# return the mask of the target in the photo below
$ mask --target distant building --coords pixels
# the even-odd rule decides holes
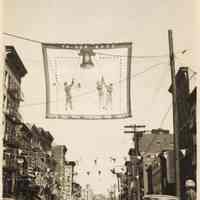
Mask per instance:
[[[143,156],[143,186],[144,194],[155,192],[158,193],[164,193],[170,185],[168,184],[163,185],[163,179],[165,179],[167,174],[166,169],[167,171],[166,164],[169,161],[169,157],[161,159],[160,154],[161,156],[162,152],[167,152],[173,150],[173,135],[169,134],[169,130],[161,129],[152,129],[151,132],[142,136],[139,141],[139,147],[140,151]],[[168,169],[168,173],[172,173],[174,177],[174,171],[169,171]],[[173,190],[169,192],[173,193]]]
[[[162,194],[162,172],[161,165],[159,159],[160,158],[155,158],[157,159],[154,159],[151,166],[152,166],[152,179],[153,193],[158,194]]]
[[[90,185],[88,183],[85,188],[82,189],[82,199],[87,200],[93,200],[94,194],[92,189]]]
[[[94,200],[106,200],[107,198],[102,194],[95,194],[94,196]]]
[[[65,200],[70,200],[74,199],[72,197],[74,196],[72,196],[74,191],[72,190],[74,189],[73,186],[73,180],[74,172],[75,162],[71,161],[67,162],[65,162],[64,173],[65,173],[64,176],[65,181],[64,186]]]
[[[142,158],[135,148],[130,148],[128,154],[129,154],[130,164],[129,162],[127,163],[129,168],[129,175],[130,173],[129,183],[128,200],[135,199],[139,200],[142,196],[143,191],[143,171]]]
[[[153,193],[152,190],[153,192],[152,181],[152,167],[151,165],[153,161],[155,158],[155,153],[148,153],[143,156],[143,174],[144,190],[144,194]]]
[[[77,200],[81,199],[81,193],[82,189],[81,185],[75,182],[73,182],[73,187],[72,185],[73,189],[73,195],[72,193],[73,197],[73,200]]]
[[[135,193],[133,186],[135,185],[133,185],[134,183],[133,177],[132,162],[130,161],[126,161],[125,164],[126,169],[125,173],[126,179],[124,180],[123,187],[123,198],[127,200],[133,199],[132,198],[134,194],[132,193]]]
[[[57,146],[53,146],[52,151],[53,158],[54,158],[57,164],[56,167],[56,182],[58,183],[59,187],[58,195],[59,199],[60,200],[65,200],[66,193],[65,190],[65,161],[65,157],[67,150],[67,149],[65,145],[55,145]]]
[[[151,193],[162,194],[175,195],[175,171],[174,154],[173,150],[162,151],[159,155],[157,155],[151,158],[149,158],[149,163],[147,164],[143,164],[145,165],[144,170],[144,193],[147,194],[153,194]]]
[[[140,138],[139,143],[139,149],[141,154],[147,154],[158,153],[162,151],[162,150],[166,150],[173,149],[173,134],[169,134],[169,130],[159,129],[152,129],[150,133],[146,134],[145,134]]]
[[[37,126],[33,124],[26,123],[22,123],[17,126],[17,137],[20,142],[19,149],[19,153],[18,157],[23,160],[19,166],[19,170],[18,177],[20,177],[17,182],[17,190],[19,194],[21,199],[26,199],[31,197],[28,195],[44,198],[51,198],[53,191],[54,174],[55,170],[56,163],[53,159],[51,155],[51,145],[54,139],[50,133],[42,128]]]
[[[18,54],[13,46],[6,46],[5,49],[6,54],[4,67],[3,88],[3,119],[2,123],[4,132],[3,139],[4,152],[3,153],[3,196],[6,197],[6,196],[11,197],[16,195],[16,188],[17,166],[18,165],[17,161],[18,149],[19,141],[17,141],[16,132],[16,125],[22,122],[22,118],[20,114],[19,109],[20,103],[23,99],[21,88],[21,79],[26,75],[27,71],[25,67]]]

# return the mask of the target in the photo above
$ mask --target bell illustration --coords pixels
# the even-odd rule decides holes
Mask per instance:
[[[81,49],[79,55],[80,56],[82,56],[82,62],[80,66],[80,67],[85,68],[90,68],[94,66],[94,63],[92,61],[92,56],[95,56],[95,54],[92,49],[93,48],[87,47],[85,47]]]

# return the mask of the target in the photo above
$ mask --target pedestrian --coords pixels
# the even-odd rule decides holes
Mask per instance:
[[[195,184],[196,183],[192,180],[190,179],[185,182],[186,192],[186,200],[196,200]]]
[[[112,111],[112,98],[113,88],[113,84],[112,83],[108,84],[104,83],[105,84],[106,92],[106,108],[110,108]]]

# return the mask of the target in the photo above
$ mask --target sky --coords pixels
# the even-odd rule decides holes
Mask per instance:
[[[166,55],[166,56],[155,58],[132,59],[132,75],[141,72],[146,69],[151,65],[160,64],[147,72],[133,78],[131,84],[133,117],[128,119],[116,120],[100,120],[96,121],[45,119],[45,86],[44,71],[41,45],[14,38],[4,35],[4,45],[14,45],[24,64],[27,69],[28,73],[24,78],[22,82],[22,88],[25,98],[20,110],[25,121],[35,124],[49,130],[55,139],[55,144],[63,144],[67,146],[68,150],[66,159],[80,161],[77,170],[79,173],[76,178],[83,186],[89,183],[96,193],[106,193],[112,184],[116,182],[116,178],[110,173],[110,169],[118,165],[122,165],[124,162],[123,158],[127,156],[129,148],[133,146],[130,135],[125,135],[123,126],[129,124],[145,124],[147,130],[154,128],[162,128],[169,129],[172,134],[172,114],[171,109],[162,125],[161,122],[171,103],[171,96],[168,90],[170,83],[170,69],[168,55],[168,29],[173,29],[174,45],[174,49],[177,58],[176,63],[176,71],[180,65],[188,66],[195,71],[197,67],[194,62],[195,26],[195,5],[194,1],[180,0],[153,0],[149,1],[143,0],[103,0],[99,1],[93,0],[88,0],[80,1],[76,0],[70,1],[62,0],[58,1],[54,0],[36,0],[32,1],[22,0],[6,0],[4,3],[4,26],[3,31],[9,33],[18,35],[44,42],[84,43],[109,42],[133,42],[133,56],[137,56]],[[111,163],[109,157],[117,157],[117,163]],[[102,175],[98,177],[97,173],[98,169],[102,170]],[[36,106],[29,106],[33,103],[42,103]],[[94,159],[98,159],[97,167],[94,164]],[[186,49],[189,50],[184,54],[179,53]],[[88,170],[92,172],[89,177],[86,173]]]

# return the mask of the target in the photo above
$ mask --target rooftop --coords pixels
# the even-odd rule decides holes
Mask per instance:
[[[158,153],[164,150],[169,150],[173,149],[173,135],[171,134],[166,134],[166,132],[165,130],[162,134],[162,131],[159,131],[159,135],[158,133],[145,134],[140,138],[139,145],[140,152],[143,154]]]
[[[6,62],[10,68],[18,73],[19,73],[20,77],[22,77],[26,75],[27,71],[21,59],[20,58],[20,57],[17,52],[13,46],[5,46],[6,54]]]

